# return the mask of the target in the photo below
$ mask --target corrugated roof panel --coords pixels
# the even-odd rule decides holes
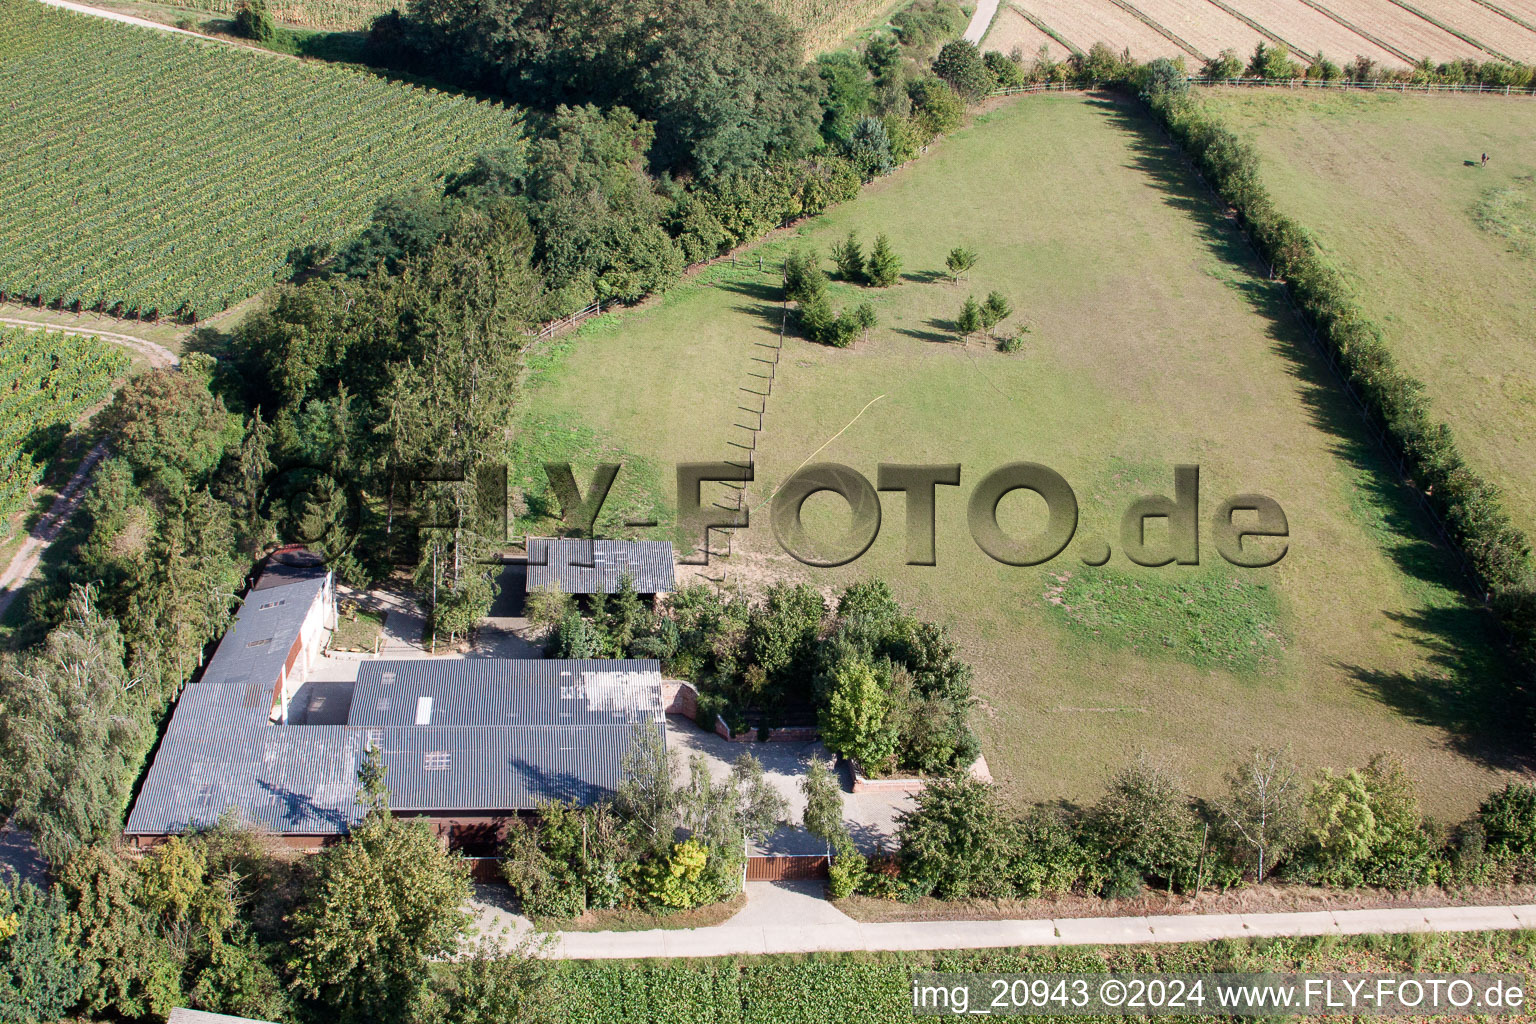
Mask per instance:
[[[567,594],[618,593],[623,575],[629,574],[638,593],[647,594],[671,592],[675,581],[672,542],[565,538],[528,538],[527,588],[531,591],[554,587]]]

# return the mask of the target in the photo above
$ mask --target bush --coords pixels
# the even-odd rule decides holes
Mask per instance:
[[[1200,829],[1186,793],[1168,769],[1143,756],[1112,776],[1106,795],[1090,810],[1085,822],[1085,839],[1101,854],[1112,874],[1129,868],[1142,877],[1162,883],[1168,887],[1182,889],[1193,885],[1201,851]]]
[[[917,891],[944,899],[1009,895],[1007,880],[1008,846],[1011,832],[998,807],[991,786],[969,777],[952,777],[933,780],[916,796],[914,809],[898,814],[901,874]]]
[[[913,119],[918,128],[930,139],[958,128],[964,120],[964,102],[951,86],[940,78],[928,76],[916,80],[910,84],[908,90],[913,106]]]
[[[1202,66],[1200,74],[1204,78],[1220,80],[1235,79],[1242,75],[1244,65],[1234,49],[1223,49],[1217,56],[1206,61]]]
[[[265,0],[241,0],[235,16],[235,32],[241,36],[259,42],[271,41],[277,31]]]
[[[983,55],[984,64],[996,87],[1006,89],[1019,88],[1026,84],[1026,77],[1020,62],[1005,55],[998,51],[989,51]]]

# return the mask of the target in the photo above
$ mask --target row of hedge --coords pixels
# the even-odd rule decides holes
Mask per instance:
[[[1142,93],[1155,117],[1193,162],[1211,186],[1233,209],[1274,276],[1280,278],[1317,337],[1396,450],[1414,485],[1426,498],[1486,588],[1485,598],[1511,633],[1524,659],[1536,656],[1536,573],[1529,540],[1505,512],[1498,487],[1469,466],[1447,425],[1434,417],[1425,385],[1399,366],[1379,327],[1352,297],[1343,275],[1327,262],[1313,238],[1301,225],[1279,211],[1260,178],[1260,155],[1207,109],[1170,70],[1153,61],[1140,75]]]

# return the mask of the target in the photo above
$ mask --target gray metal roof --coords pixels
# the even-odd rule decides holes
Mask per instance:
[[[660,662],[653,660],[527,660],[458,659],[449,661],[416,659],[363,663],[353,692],[346,724],[367,727],[412,726],[442,727],[631,725],[639,721],[655,721],[662,717]]]
[[[322,577],[249,592],[230,627],[203,672],[199,685],[260,681],[266,684],[269,696],[308,612],[326,583]]]
[[[508,811],[533,807],[541,799],[574,799],[586,803],[619,785],[622,759],[637,722],[665,731],[658,661],[528,661],[415,659],[365,662],[350,697],[347,724],[275,725],[268,721],[271,688],[253,677],[239,682],[201,682],[185,687],[126,825],[128,834],[165,835],[211,825],[230,807],[238,809],[245,821],[287,834],[337,834],[359,821],[356,773],[365,749],[375,746],[384,762],[392,807],[400,811]],[[332,702],[346,699],[337,684],[312,684]],[[422,697],[432,700],[428,724],[415,725]],[[381,711],[378,699],[388,693],[389,705]]]
[[[252,1018],[239,1017],[184,1008],[172,1009],[167,1020],[167,1024],[271,1024]]]
[[[528,591],[555,588],[567,594],[618,593],[622,576],[628,573],[638,594],[670,593],[674,585],[673,545],[666,541],[628,541],[620,540],[530,537],[527,542],[528,558]]]

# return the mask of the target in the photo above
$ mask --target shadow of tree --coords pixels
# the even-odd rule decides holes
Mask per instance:
[[[911,328],[893,328],[894,333],[901,334],[922,341],[934,343],[951,343],[955,341],[955,335],[956,327],[954,321],[937,318],[930,318],[923,322],[929,330],[923,330]]]
[[[1241,275],[1228,283],[1265,322],[1272,350],[1283,359],[1311,422],[1331,439],[1330,452],[1348,468],[1367,505],[1380,516],[1373,533],[1392,562],[1412,582],[1426,586],[1404,588],[1420,606],[1406,614],[1383,609],[1381,615],[1396,624],[1401,635],[1423,650],[1433,670],[1404,673],[1340,663],[1363,692],[1412,720],[1444,730],[1460,754],[1494,767],[1529,766],[1530,707],[1502,634],[1491,614],[1467,591],[1458,556],[1441,541],[1433,522],[1376,438],[1364,412],[1352,401],[1286,300],[1282,283],[1271,281],[1235,221],[1143,109],[1123,100],[1089,100],[1125,138],[1133,160],[1127,165],[1140,172],[1165,203],[1185,216],[1210,254]],[[1432,587],[1454,594],[1448,604],[1421,596]]]
[[[918,284],[927,284],[949,280],[950,276],[946,271],[926,270],[900,274],[902,280]]]

